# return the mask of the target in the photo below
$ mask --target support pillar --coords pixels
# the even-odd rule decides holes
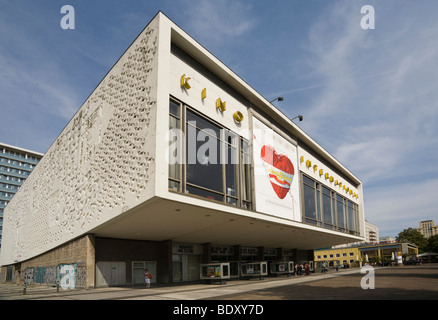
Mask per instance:
[[[87,289],[91,288],[95,288],[95,276],[96,272],[95,253],[95,238],[94,234],[89,234],[85,236],[86,238],[86,281],[85,288]]]

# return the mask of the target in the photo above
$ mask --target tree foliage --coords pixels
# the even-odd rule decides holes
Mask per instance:
[[[438,235],[435,235],[428,238],[428,243],[425,249],[425,251],[429,252],[433,252],[438,253]]]
[[[428,246],[428,239],[423,236],[425,235],[421,234],[418,230],[411,228],[407,228],[409,229],[405,229],[401,232],[400,232],[396,238],[398,242],[408,242],[417,245],[419,252],[420,253],[424,253]]]

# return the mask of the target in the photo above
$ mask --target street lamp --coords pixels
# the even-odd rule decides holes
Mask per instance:
[[[280,102],[285,100],[284,99],[283,97],[278,97],[269,102],[271,103],[277,100]]]
[[[284,101],[284,98],[282,97],[278,97],[269,102],[271,103],[275,101],[280,101],[278,102]],[[295,117],[290,120],[292,121],[297,118],[298,118],[300,122],[301,121],[303,120],[303,116],[301,115],[299,115]]]

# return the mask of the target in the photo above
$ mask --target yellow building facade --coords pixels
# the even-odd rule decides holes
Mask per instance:
[[[314,251],[314,259],[316,267],[320,267],[323,262],[333,263],[333,266],[342,265],[354,266],[356,262],[360,259],[360,254],[359,247],[354,247],[330,248],[320,249]]]
[[[364,263],[375,261],[384,262],[396,261],[398,256],[402,256],[404,257],[418,255],[418,248],[415,244],[407,243],[385,243],[383,244],[367,244],[351,246],[319,249],[314,251],[314,259],[316,267],[320,267],[323,262],[332,262],[333,266],[339,265],[358,266],[361,262]]]

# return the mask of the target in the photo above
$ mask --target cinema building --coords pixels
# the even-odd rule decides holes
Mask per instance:
[[[90,287],[144,284],[144,268],[152,272],[152,282],[173,283],[212,278],[227,278],[288,272],[294,263],[313,260],[313,249],[364,240],[363,190],[361,181],[287,117],[163,14],[159,12],[140,34],[90,95],[48,150],[32,173],[5,209],[1,260],[3,281],[50,284],[59,280],[73,287]]]

